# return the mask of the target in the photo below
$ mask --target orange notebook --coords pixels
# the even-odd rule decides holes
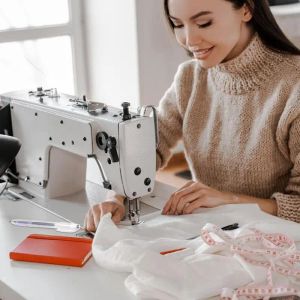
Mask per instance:
[[[63,236],[42,235],[38,234],[31,234],[16,247],[13,251],[9,253],[10,258],[14,260],[32,262],[52,264],[82,267],[91,256],[92,244],[92,239]]]

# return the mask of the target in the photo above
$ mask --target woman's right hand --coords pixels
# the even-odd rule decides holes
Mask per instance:
[[[91,207],[85,217],[84,226],[86,230],[92,232],[96,231],[97,227],[102,216],[110,212],[112,215],[112,219],[116,224],[120,222],[123,218],[125,214],[124,198],[120,196],[116,195],[110,198],[109,198],[103,202],[102,202]]]

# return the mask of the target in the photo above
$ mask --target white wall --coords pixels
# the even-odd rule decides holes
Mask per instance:
[[[92,99],[116,106],[125,101],[135,102],[139,97],[138,72],[138,63],[136,25],[135,0],[85,0],[83,3],[84,7],[85,33],[85,42],[86,48],[88,83],[87,96]]]
[[[165,19],[162,0],[136,0],[137,26],[138,53],[139,57],[140,101],[142,105],[147,104],[152,104],[156,105],[166,90],[170,85],[179,64],[185,60],[189,59],[184,50],[179,47]]]
[[[273,14],[274,14],[277,21],[282,29],[285,33],[291,40],[293,42],[299,47],[300,47],[300,3],[298,4],[294,4],[282,6],[276,6],[272,7]]]

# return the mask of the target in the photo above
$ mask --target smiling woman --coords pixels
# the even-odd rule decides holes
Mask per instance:
[[[300,144],[299,140],[300,124],[300,50],[287,39],[277,24],[270,10],[267,0],[165,0],[164,6],[167,19],[179,44],[193,55],[192,59],[180,65],[171,86],[160,101],[158,117],[159,141],[157,152],[157,168],[165,166],[177,141],[182,139],[187,160],[194,179],[170,196],[164,207],[163,214],[173,215],[193,213],[199,207],[214,207],[227,204],[256,203],[265,212],[300,223]],[[94,206],[87,216],[86,222],[88,230],[95,230],[103,211],[107,211],[108,203]],[[121,217],[119,206],[122,201],[110,199],[109,209],[117,222]]]
[[[165,0],[164,3],[165,14],[170,26],[174,32],[178,43],[186,49],[190,54],[199,59],[204,67],[209,67],[231,59],[241,52],[249,42],[254,31],[257,33],[266,46],[275,51],[299,55],[300,50],[291,43],[283,33],[271,12],[267,1],[237,0],[211,1],[210,3],[204,0],[200,8],[198,1],[188,1],[190,5],[185,5],[182,1],[170,0]],[[191,38],[196,40],[200,38],[206,42],[202,44],[202,49],[195,47]]]
[[[248,23],[251,19],[252,15],[249,6],[243,6],[238,9],[231,9],[232,3],[225,1],[213,1],[210,3],[204,1],[200,8],[198,1],[189,1],[191,5],[186,5],[181,1],[171,0],[165,2],[165,6],[168,19],[177,39],[178,43],[188,51],[193,54],[193,56],[201,61],[202,66],[208,68],[222,62],[230,59],[235,56],[243,50],[251,38],[252,34],[252,28],[248,27]],[[198,41],[202,40],[201,45]]]

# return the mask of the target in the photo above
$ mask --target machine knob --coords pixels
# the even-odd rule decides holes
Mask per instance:
[[[107,133],[103,131],[104,132],[98,132],[96,136],[96,141],[97,145],[100,149],[105,151],[107,149],[108,135]]]
[[[107,133],[103,131],[102,132],[98,132],[96,136],[96,141],[97,145],[101,150],[105,151],[105,153],[109,152],[110,158],[112,162],[118,162],[119,160],[119,159],[116,147],[117,143],[116,138],[115,138],[111,136],[109,137]]]
[[[119,160],[118,154],[116,148],[117,143],[115,138],[113,137],[109,137],[107,140],[107,145],[112,162],[118,162]]]
[[[39,87],[37,88],[36,97],[41,97],[45,96],[45,94],[42,87]]]
[[[124,102],[121,104],[123,108],[123,121],[125,121],[131,119],[131,114],[129,113],[129,109],[130,103],[128,102]]]

